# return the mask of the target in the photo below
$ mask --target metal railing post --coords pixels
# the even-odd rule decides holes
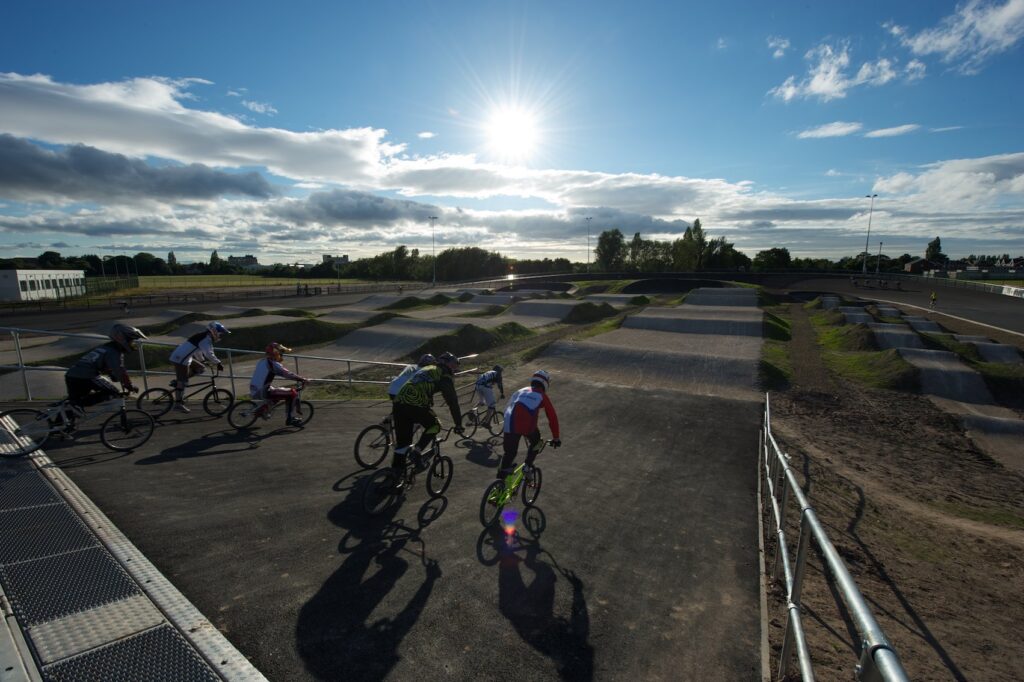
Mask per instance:
[[[144,350],[144,342],[140,342],[137,348],[144,387],[144,391],[149,389],[148,382],[148,376],[145,359]]]
[[[349,388],[350,388],[351,390],[353,381],[352,376],[351,361],[347,361],[347,368]]]
[[[231,392],[236,395],[235,384],[235,376],[233,366],[233,355],[230,349],[228,349],[227,354],[229,373],[229,379],[231,386]]]
[[[24,362],[22,350],[20,342],[20,336],[18,332],[12,331],[11,333],[13,337],[17,354],[19,367],[22,375],[23,384],[27,401],[32,401],[31,389],[27,377],[27,373]]]

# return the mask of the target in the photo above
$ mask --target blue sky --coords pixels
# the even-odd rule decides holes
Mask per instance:
[[[947,254],[1024,253],[1024,0],[964,2],[762,3],[376,3],[358,7],[340,3],[21,3],[7,8],[0,30],[0,246],[9,254],[175,251],[181,261],[252,252],[263,261],[318,261],[321,253],[373,254],[400,244],[429,250],[432,214],[440,245],[475,245],[520,257],[563,256],[585,261],[588,215],[594,233],[613,227],[654,238],[675,239],[697,216],[713,236],[723,235],[751,256],[762,249],[785,245],[794,255],[838,257],[863,250],[871,194],[878,193],[872,216],[871,252],[922,254],[929,239],[940,235]]]

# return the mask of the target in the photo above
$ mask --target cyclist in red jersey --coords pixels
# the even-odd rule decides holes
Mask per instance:
[[[547,393],[550,381],[550,374],[544,370],[538,370],[531,378],[531,386],[520,389],[513,394],[505,410],[504,417],[503,439],[504,453],[496,478],[503,478],[513,473],[520,440],[525,436],[529,445],[523,472],[529,477],[536,456],[541,436],[538,426],[539,411],[543,407],[553,437],[552,447],[557,448],[561,445],[559,424],[556,411]]]

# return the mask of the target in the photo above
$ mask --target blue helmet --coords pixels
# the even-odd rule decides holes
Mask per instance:
[[[230,334],[230,332],[223,324],[218,321],[211,321],[207,326],[208,331],[210,331],[215,340],[216,339],[225,334]]]

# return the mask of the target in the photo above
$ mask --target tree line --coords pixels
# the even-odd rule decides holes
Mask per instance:
[[[498,278],[511,274],[522,275],[595,272],[657,272],[821,270],[861,271],[867,258],[868,271],[890,272],[903,270],[905,265],[918,258],[906,253],[898,257],[862,253],[838,259],[792,257],[787,248],[777,247],[759,251],[752,259],[739,251],[723,237],[710,237],[697,218],[678,240],[644,239],[638,231],[628,242],[620,229],[604,230],[597,238],[593,264],[573,262],[566,258],[518,259],[476,247],[447,248],[434,257],[403,245],[377,255],[344,263],[323,262],[311,267],[277,263],[255,272],[260,276],[286,278],[330,278],[431,281],[435,279],[448,282]],[[148,252],[140,252],[131,257],[123,255],[101,257],[93,254],[63,257],[56,251],[47,251],[34,258],[0,259],[0,268],[39,269],[84,269],[86,276],[113,276],[200,274],[254,274],[250,270],[226,262],[214,249],[208,262],[180,264],[172,250],[165,259]],[[936,237],[927,244],[924,257],[939,267],[950,261],[942,251],[940,238]],[[970,256],[965,262],[973,265],[986,266],[1011,261],[1008,253],[1001,256]]]

